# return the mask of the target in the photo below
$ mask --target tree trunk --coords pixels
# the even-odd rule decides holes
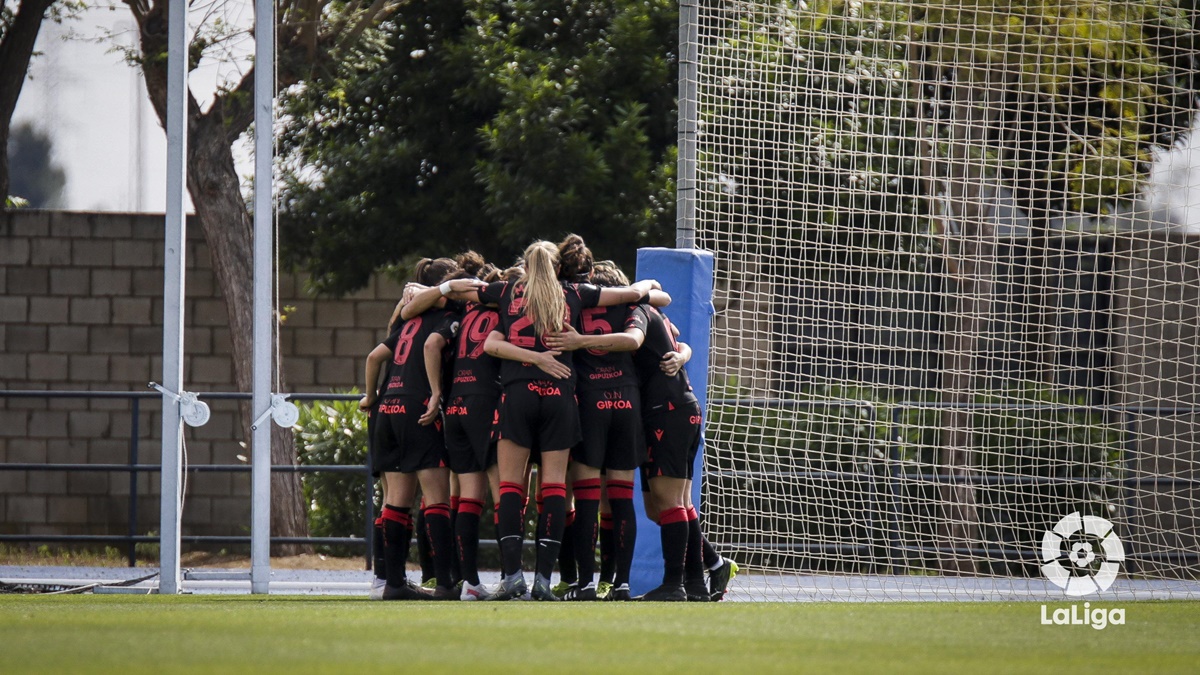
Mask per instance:
[[[932,102],[950,108],[947,117],[931,122],[945,127],[927,139],[923,171],[929,196],[936,203],[933,212],[940,223],[945,246],[946,261],[943,316],[942,404],[949,406],[940,412],[941,440],[937,470],[941,477],[938,492],[942,513],[931,514],[937,523],[935,544],[940,550],[937,564],[945,574],[975,575],[977,557],[964,550],[982,546],[974,478],[977,470],[972,419],[976,394],[986,387],[983,341],[992,311],[994,264],[994,225],[991,219],[995,179],[987,164],[990,131],[998,116],[999,89],[985,77],[983,82],[972,81],[973,72],[966,67],[955,70],[949,82],[942,80],[951,64],[927,64],[926,82],[934,83],[937,91]],[[945,141],[948,152],[937,153],[935,143]]]
[[[10,183],[8,149],[13,114],[26,77],[33,50],[45,15],[53,0],[23,0],[0,42],[0,200],[8,198]]]
[[[252,70],[234,91],[221,93],[206,114],[188,93],[188,127],[187,186],[204,238],[209,247],[214,273],[227,307],[236,385],[239,391],[251,390],[253,282],[252,251],[252,220],[242,196],[231,149],[233,143],[249,126],[252,119],[252,105],[245,94],[253,89]],[[166,53],[167,3],[158,3],[145,13],[130,5],[141,29],[142,67],[148,94],[161,124],[165,127],[167,78]],[[272,533],[277,536],[302,537],[308,534],[307,517],[298,473],[272,473]],[[295,464],[297,458],[291,430],[272,428],[271,464]],[[247,403],[241,406],[242,435],[249,440],[252,417]],[[289,554],[301,551],[301,546],[275,547],[278,553]],[[280,391],[288,391],[280,373]]]

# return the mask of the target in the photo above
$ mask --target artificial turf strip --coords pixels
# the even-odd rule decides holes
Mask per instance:
[[[1038,603],[733,603],[684,605],[627,603],[383,603],[333,598],[225,596],[0,596],[0,673],[158,672],[445,672],[652,673],[871,672],[1081,672],[1084,667],[1103,669],[1089,672],[1192,673],[1200,670],[1200,602],[1093,603],[1097,606],[1126,607],[1126,625],[1097,630],[1087,626],[1042,626]]]

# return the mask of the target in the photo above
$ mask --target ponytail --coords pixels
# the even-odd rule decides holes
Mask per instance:
[[[529,246],[524,252],[525,272],[518,283],[524,283],[525,315],[533,321],[536,334],[540,336],[556,332],[561,332],[564,328],[564,317],[566,310],[563,289],[557,278],[556,271],[558,260],[558,251],[554,243],[539,241]]]

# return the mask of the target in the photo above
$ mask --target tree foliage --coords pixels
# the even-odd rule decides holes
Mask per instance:
[[[598,254],[630,265],[636,246],[671,242],[674,219],[675,72],[676,8],[665,0],[491,1],[481,2],[413,2],[401,7],[376,44],[286,98],[283,240],[290,261],[309,270],[318,289],[339,294],[361,285],[377,267],[414,255],[441,255],[472,247],[504,264],[530,240],[580,232]]]
[[[8,157],[12,178],[10,192],[14,195],[25,199],[31,208],[54,208],[61,203],[66,176],[62,167],[54,161],[50,136],[28,123],[17,124],[13,130],[8,149]]]
[[[7,147],[9,143],[12,119],[43,21],[48,18],[57,23],[74,16],[83,7],[83,3],[75,0],[4,0],[0,7],[0,196],[9,196],[10,174]]]

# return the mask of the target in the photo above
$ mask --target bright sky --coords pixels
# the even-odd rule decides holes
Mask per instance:
[[[29,74],[16,108],[13,125],[27,120],[51,137],[55,161],[67,171],[64,208],[75,210],[163,212],[165,205],[166,142],[164,132],[146,96],[139,71],[125,63],[122,54],[112,50],[112,40],[102,38],[111,31],[119,44],[130,45],[134,39],[133,20],[124,4],[117,4],[114,9],[89,8],[80,19],[60,26],[48,21],[43,24]],[[190,88],[205,108],[219,79],[239,66],[204,64],[191,75]],[[192,17],[219,11],[230,24],[243,25],[252,19],[252,4],[245,0],[232,0],[207,7],[192,3]],[[252,173],[252,164],[243,158],[238,161],[240,173]],[[238,45],[244,53],[253,46],[248,36]]]

